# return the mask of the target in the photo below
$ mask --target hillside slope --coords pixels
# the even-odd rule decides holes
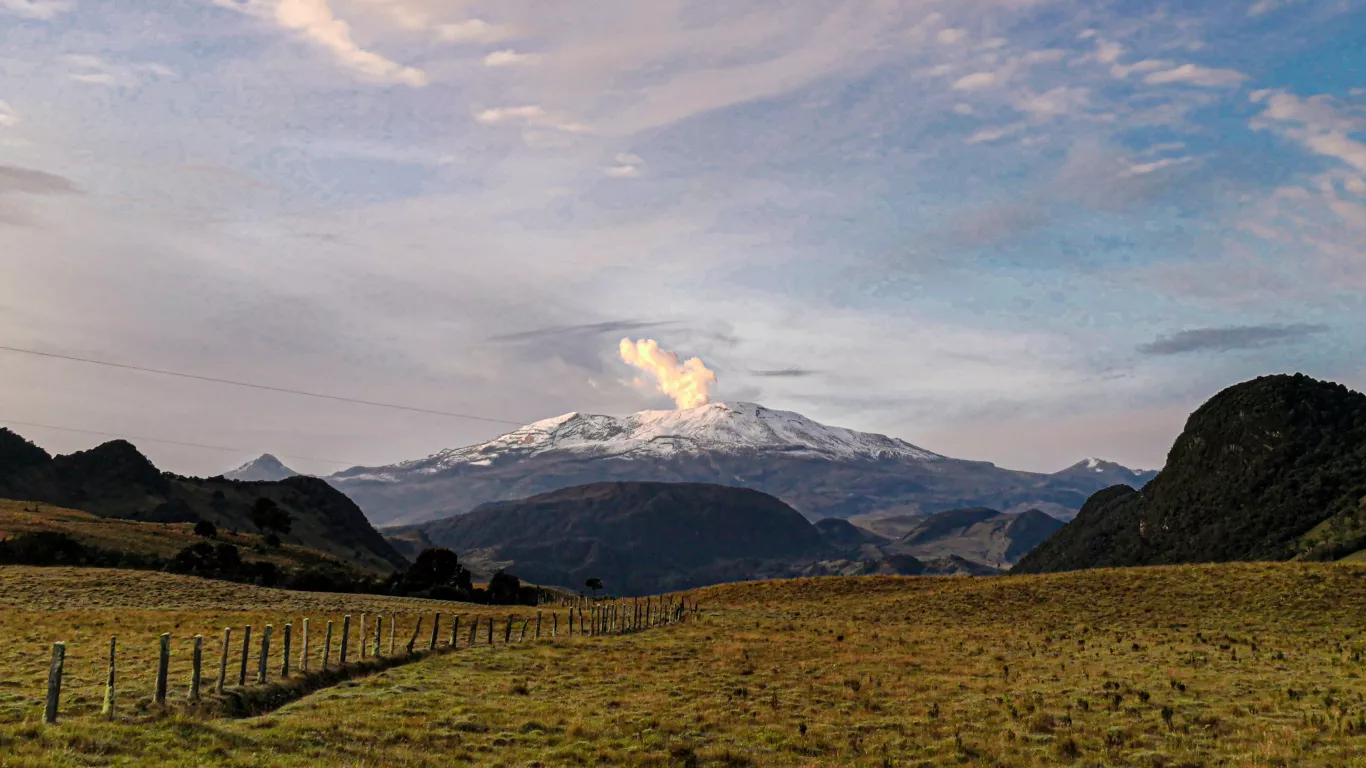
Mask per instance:
[[[884,548],[888,552],[914,555],[919,558],[947,557],[952,556],[1000,569],[1008,568],[1062,527],[1062,522],[1036,509],[1017,514],[1007,514],[983,507],[941,512],[927,517],[898,541]]]
[[[0,498],[41,502],[106,517],[153,522],[181,523],[208,520],[223,530],[256,531],[248,513],[259,498],[271,499],[292,516],[291,531],[279,535],[282,541],[314,549],[361,568],[386,572],[405,567],[405,560],[372,526],[355,503],[320,479],[298,476],[275,482],[240,482],[223,478],[195,479],[161,472],[131,444],[117,440],[83,452],[54,457],[10,431],[0,427]]]
[[[483,552],[525,580],[540,584],[581,588],[587,578],[602,578],[609,590],[640,594],[757,576],[784,563],[816,560],[828,551],[818,530],[788,505],[756,491],[700,484],[637,483],[605,483],[568,488],[518,501],[486,504],[471,513],[419,526],[428,541],[464,554]]]
[[[1096,493],[1073,520],[1014,567],[1017,572],[1039,572],[1113,566],[1244,560],[1335,559],[1366,547],[1366,396],[1341,386],[1300,375],[1267,376],[1223,390],[1193,413],[1171,450],[1165,469],[1140,492],[1120,486]]]

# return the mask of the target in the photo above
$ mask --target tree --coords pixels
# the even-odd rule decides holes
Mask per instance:
[[[596,592],[603,589],[604,587],[602,580],[596,577],[586,580],[585,586],[594,592],[594,596],[596,596]]]
[[[195,535],[207,538],[216,538],[217,534],[217,528],[211,521],[205,520],[201,520],[195,524],[193,531]]]
[[[279,533],[289,533],[292,526],[292,517],[288,511],[280,507],[274,500],[267,498],[258,498],[250,510],[250,520],[260,531],[273,530]]]
[[[488,600],[489,604],[506,605],[519,604],[522,585],[519,578],[500,569],[491,577],[487,588]]]
[[[426,548],[419,555],[401,579],[400,584],[404,593],[418,592],[443,587],[468,591],[472,585],[470,573],[459,563],[458,556],[452,550],[445,548]]]

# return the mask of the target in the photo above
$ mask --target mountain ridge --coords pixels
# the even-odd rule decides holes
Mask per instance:
[[[574,412],[529,424],[475,445],[439,451],[426,457],[387,465],[348,468],[325,479],[354,499],[378,525],[411,524],[465,513],[486,502],[515,500],[567,487],[600,482],[700,482],[752,488],[778,497],[812,520],[872,514],[923,514],[975,504],[1014,512],[1036,507],[1065,518],[1081,506],[1090,494],[1113,483],[1107,472],[1119,472],[1130,482],[1141,484],[1147,475],[1105,461],[1102,471],[1035,473],[1001,468],[990,462],[949,458],[896,438],[825,425],[801,415],[746,402],[718,403],[681,411],[647,411],[620,418]]]

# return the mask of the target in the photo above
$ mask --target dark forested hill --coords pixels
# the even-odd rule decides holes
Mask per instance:
[[[1140,492],[1118,486],[1094,494],[1074,520],[1017,564],[1016,572],[1038,572],[1112,566],[1243,560],[1335,559],[1366,547],[1366,395],[1300,374],[1262,377],[1224,390],[1194,412],[1173,446],[1165,468]]]
[[[189,478],[161,472],[130,443],[116,440],[86,451],[54,457],[12,432],[0,427],[0,498],[40,502],[85,511],[99,516],[151,522],[195,522],[205,519],[221,529],[248,532],[263,531],[253,522],[252,509],[261,499],[267,499],[289,518],[288,531],[274,531],[282,541],[309,547],[361,568],[388,572],[406,566],[403,557],[373,528],[355,503],[320,479],[298,476],[275,482],[242,482],[221,478]]]

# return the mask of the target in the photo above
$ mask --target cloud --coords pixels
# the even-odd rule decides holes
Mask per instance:
[[[488,125],[496,125],[509,123],[538,128],[547,128],[566,133],[591,133],[592,127],[565,118],[545,109],[538,105],[522,105],[524,106],[490,108],[479,111],[476,115],[477,122]]]
[[[1060,86],[1041,94],[1027,94],[1016,100],[1013,105],[1018,110],[1026,113],[1036,120],[1046,120],[1079,112],[1088,105],[1090,92],[1089,88]]]
[[[69,76],[73,80],[81,83],[111,87],[136,88],[151,79],[175,79],[175,73],[164,65],[152,62],[125,64],[117,64],[92,55],[71,55],[64,58],[73,69]]]
[[[1248,7],[1247,15],[1251,17],[1255,17],[1263,15],[1279,8],[1303,2],[1305,0],[1257,0],[1253,4]]]
[[[280,27],[296,32],[313,43],[331,52],[339,62],[356,73],[378,80],[403,84],[412,87],[422,87],[428,83],[428,75],[420,69],[402,65],[382,55],[361,47],[353,38],[350,25],[337,17],[327,0],[212,0],[218,5],[276,23]]]
[[[1299,324],[1283,325],[1271,324],[1267,325],[1235,326],[1194,329],[1159,337],[1154,341],[1139,347],[1139,351],[1145,355],[1164,356],[1203,351],[1222,352],[1263,347],[1275,344],[1297,342],[1328,331],[1328,326],[1317,324]]]
[[[0,194],[15,193],[53,195],[78,193],[79,189],[74,182],[64,177],[41,171],[6,165],[0,165]]]
[[[42,20],[49,20],[71,9],[71,3],[64,0],[0,0],[0,11],[5,11],[26,18]]]
[[[494,43],[512,39],[518,36],[513,28],[505,26],[492,24],[480,19],[471,19],[459,22],[441,24],[436,27],[437,34],[440,39],[447,42],[464,43]]]
[[[1023,129],[1024,123],[1017,123],[1017,124],[996,128],[983,128],[976,131],[965,139],[965,143],[969,144],[990,143],[1010,136],[1018,132]]]
[[[21,121],[18,116],[6,101],[0,99],[0,127],[9,127],[17,124]]]
[[[1302,98],[1283,90],[1258,90],[1249,95],[1252,102],[1266,105],[1261,115],[1249,124],[1255,129],[1274,129],[1318,155],[1335,158],[1361,172],[1366,172],[1366,144],[1351,138],[1348,133],[1366,130],[1366,119],[1345,113],[1333,97],[1325,95]]]
[[[1153,72],[1144,77],[1144,82],[1150,84],[1158,84],[1181,83],[1205,87],[1237,87],[1249,77],[1236,70],[1203,67],[1191,64],[1185,64],[1171,69]]]
[[[994,71],[985,71],[977,72],[961,77],[952,84],[953,90],[970,91],[983,90],[996,87],[1007,81],[1013,72],[1013,68],[1004,68]]]
[[[622,361],[649,373],[654,377],[658,391],[673,399],[679,409],[688,409],[706,405],[711,401],[710,389],[717,384],[716,374],[705,366],[700,358],[694,357],[683,361],[677,354],[661,349],[655,340],[642,339],[633,343],[628,337],[620,340],[619,349]]]
[[[521,66],[536,63],[541,58],[539,54],[529,53],[519,53],[511,48],[490,53],[483,60],[484,65],[491,68]]]
[[[750,371],[751,375],[769,378],[803,378],[818,375],[820,371],[809,369],[794,367],[789,368],[768,370],[754,370]]]
[[[489,337],[487,341],[501,343],[549,340],[570,336],[599,335],[615,335],[675,325],[673,321],[647,321],[630,319],[570,325],[553,326]]]
[[[947,45],[953,45],[963,41],[966,37],[966,33],[963,29],[947,28],[937,32],[936,39],[940,44]]]
[[[604,169],[605,174],[612,178],[637,178],[640,174],[640,167],[644,162],[642,158],[631,154],[618,154],[615,159],[616,165]]]

